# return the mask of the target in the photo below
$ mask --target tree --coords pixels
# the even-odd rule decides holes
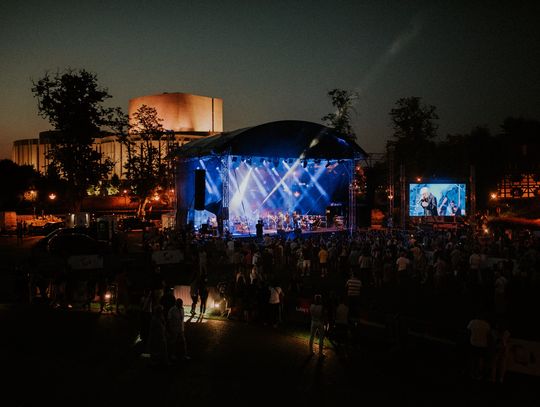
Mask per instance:
[[[99,136],[107,128],[111,128],[114,123],[114,115],[115,109],[104,107],[103,104],[110,96],[107,90],[99,87],[96,75],[83,70],[76,71],[69,69],[62,73],[58,72],[53,75],[47,73],[37,81],[33,81],[32,93],[38,100],[38,114],[49,121],[56,131],[52,133],[48,157],[51,161],[50,165],[67,181],[71,199],[70,206],[74,211],[78,211],[89,187],[98,183],[110,173],[113,163],[92,147],[94,138]]]
[[[39,174],[30,166],[26,165],[20,166],[8,159],[0,160],[0,183],[2,186],[2,192],[0,195],[0,210],[12,210],[24,207],[24,201],[37,200],[37,195],[27,196],[25,193],[36,188],[40,179]],[[27,202],[27,207],[30,207],[30,202]]]
[[[351,119],[350,114],[351,110],[354,110],[353,104],[358,98],[358,94],[355,92],[338,89],[333,89],[327,93],[332,102],[332,106],[335,108],[335,112],[325,115],[322,119],[325,124],[343,134],[354,140],[356,136],[351,124]]]
[[[126,128],[118,134],[119,141],[126,146],[127,156],[125,167],[127,180],[133,194],[139,198],[137,216],[143,218],[146,213],[146,208],[152,196],[170,186],[172,174],[169,164],[165,157],[165,153],[158,148],[154,142],[158,142],[166,132],[161,124],[162,119],[159,118],[156,109],[143,104],[132,116],[132,125]]]
[[[434,122],[439,119],[434,106],[423,104],[420,97],[409,97],[407,98],[400,98],[396,103],[396,107],[390,111],[394,132],[395,141],[391,142],[395,148],[396,170],[399,169],[399,165],[404,165],[407,177],[415,177],[427,175],[426,172],[436,167],[435,156],[435,144],[432,140],[437,134],[438,125]]]
[[[439,119],[435,106],[423,104],[420,97],[399,98],[396,103],[396,107],[392,109],[390,113],[392,120],[394,131],[394,136],[399,140],[423,141],[433,139],[437,134],[438,125],[434,122]]]

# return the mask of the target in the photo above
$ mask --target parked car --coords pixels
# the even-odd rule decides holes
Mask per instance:
[[[49,243],[54,237],[62,235],[82,234],[87,235],[95,239],[95,233],[93,229],[81,226],[77,226],[69,228],[60,227],[62,228],[57,228],[38,241],[34,246],[34,250],[41,250],[46,251]]]
[[[47,251],[51,254],[61,256],[87,255],[96,254],[100,254],[102,255],[108,253],[110,250],[108,242],[99,240],[85,234],[77,233],[73,233],[71,234],[60,234],[51,238],[47,245]]]
[[[55,230],[61,228],[65,226],[65,223],[60,221],[61,222],[56,222],[50,221],[52,222],[47,222],[43,224],[31,224],[28,229],[28,233],[32,235],[41,235],[45,236],[49,234]]]

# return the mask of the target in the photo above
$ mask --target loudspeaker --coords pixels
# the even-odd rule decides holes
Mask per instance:
[[[203,169],[196,169],[195,172],[195,186],[194,209],[197,210],[205,210],[205,194],[206,190],[205,183],[206,171]]]

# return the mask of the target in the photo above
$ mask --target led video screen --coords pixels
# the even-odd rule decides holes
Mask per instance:
[[[458,183],[418,183],[409,185],[409,216],[462,216],[466,215],[466,185]]]

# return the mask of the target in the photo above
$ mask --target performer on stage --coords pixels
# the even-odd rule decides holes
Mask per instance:
[[[435,196],[429,191],[428,187],[422,187],[420,190],[421,197],[420,200],[420,204],[424,211],[424,216],[438,216],[437,207],[437,200]]]

